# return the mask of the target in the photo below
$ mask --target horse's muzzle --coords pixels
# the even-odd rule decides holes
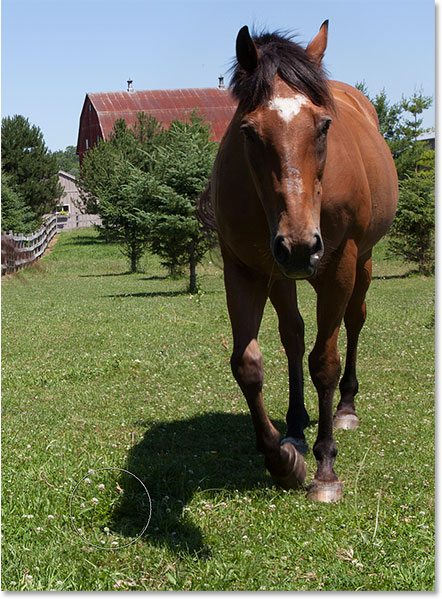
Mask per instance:
[[[284,275],[293,279],[303,279],[308,278],[315,274],[318,265],[324,253],[324,248],[322,239],[320,233],[315,233],[312,237],[311,241],[303,244],[293,244],[285,235],[276,235],[272,244],[272,253],[279,268]]]

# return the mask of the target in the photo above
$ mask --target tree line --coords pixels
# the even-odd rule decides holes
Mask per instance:
[[[155,118],[140,112],[132,129],[122,120],[116,121],[109,138],[86,152],[80,169],[74,146],[52,153],[46,148],[41,130],[22,116],[2,118],[2,229],[26,233],[37,228],[43,214],[54,211],[62,192],[58,179],[58,170],[65,170],[76,176],[84,204],[89,213],[97,213],[102,217],[101,235],[108,241],[117,242],[128,260],[131,272],[138,270],[142,255],[148,250],[160,256],[163,264],[173,276],[188,269],[189,289],[193,292],[197,289],[196,268],[208,249],[209,243],[195,216],[196,201],[206,186],[218,145],[210,140],[210,127],[194,112],[188,122],[174,120],[167,130]],[[418,92],[395,103],[390,102],[384,89],[372,98],[363,82],[357,86],[371,101],[377,110],[381,132],[391,150],[399,176],[400,199],[397,214],[388,238],[389,253],[416,264],[421,273],[434,272],[435,170],[434,152],[418,138],[424,132],[422,114],[432,104],[432,98]]]
[[[186,268],[189,273],[189,291],[197,291],[196,267],[209,248],[208,238],[202,230],[195,213],[196,201],[206,186],[218,145],[211,141],[210,126],[196,113],[192,114],[188,122],[174,120],[167,130],[153,117],[140,112],[133,128],[129,128],[123,119],[117,120],[107,140],[102,140],[85,155],[80,169],[73,145],[64,152],[49,153],[40,130],[21,115],[2,119],[2,230],[27,233],[38,228],[43,215],[54,211],[63,190],[58,181],[58,170],[66,170],[75,175],[85,211],[101,216],[100,234],[108,241],[117,242],[128,259],[131,272],[136,272],[143,254],[148,250],[160,256],[163,264],[172,275],[181,275]]]

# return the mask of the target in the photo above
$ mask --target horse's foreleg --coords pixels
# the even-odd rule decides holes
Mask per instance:
[[[304,340],[304,324],[297,305],[296,282],[288,279],[274,281],[270,293],[270,298],[278,314],[280,336],[288,359],[289,379],[289,408],[286,416],[287,428],[287,434],[283,442],[291,442],[303,456],[307,453],[308,447],[304,433],[304,429],[310,420],[304,404],[304,392],[302,362],[305,349]]]
[[[356,374],[356,360],[359,335],[366,318],[366,309],[365,296],[371,281],[372,271],[372,261],[371,252],[358,260],[356,271],[356,278],[353,293],[348,304],[344,317],[347,334],[347,346],[345,370],[339,386],[341,398],[334,416],[334,427],[341,429],[356,429],[359,423],[354,403],[354,398],[358,391],[358,382]]]
[[[318,467],[313,480],[308,489],[309,498],[319,501],[336,501],[342,496],[342,485],[333,469],[337,451],[333,435],[333,399],[335,390],[338,384],[341,371],[340,359],[337,346],[339,328],[354,286],[357,250],[353,242],[348,242],[339,260],[327,266],[327,271],[315,285],[317,296],[317,320],[318,330],[315,345],[309,357],[310,373],[318,394],[319,404],[319,413],[318,434],[313,449]]]
[[[248,403],[256,435],[257,450],[265,455],[265,463],[275,482],[286,488],[296,487],[305,480],[305,464],[303,458],[290,443],[280,446],[281,436],[268,417],[264,405],[262,390],[264,378],[262,356],[257,341],[257,337],[267,296],[267,280],[229,261],[224,258],[224,273],[228,308],[232,327],[234,345],[231,360],[232,371]]]

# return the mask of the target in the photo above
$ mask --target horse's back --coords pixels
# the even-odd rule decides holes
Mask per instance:
[[[376,110],[372,103],[368,99],[365,95],[356,88],[345,83],[337,81],[330,81],[330,86],[334,100],[339,103],[343,103],[357,111],[362,115],[378,129],[379,129],[379,122]]]

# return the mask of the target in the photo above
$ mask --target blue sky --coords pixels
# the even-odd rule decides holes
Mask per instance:
[[[2,116],[22,114],[42,130],[46,143],[52,151],[77,143],[79,117],[86,92],[125,90],[128,77],[133,78],[135,90],[217,86],[219,74],[226,75],[234,52],[236,33],[245,23],[260,30],[288,29],[298,34],[298,41],[306,43],[312,39],[325,19],[329,19],[329,40],[324,62],[331,77],[351,84],[364,79],[372,96],[384,88],[392,102],[421,89],[427,95],[435,96],[434,2],[429,0],[104,0],[2,0]],[[435,110],[426,111],[425,126],[434,126]]]

